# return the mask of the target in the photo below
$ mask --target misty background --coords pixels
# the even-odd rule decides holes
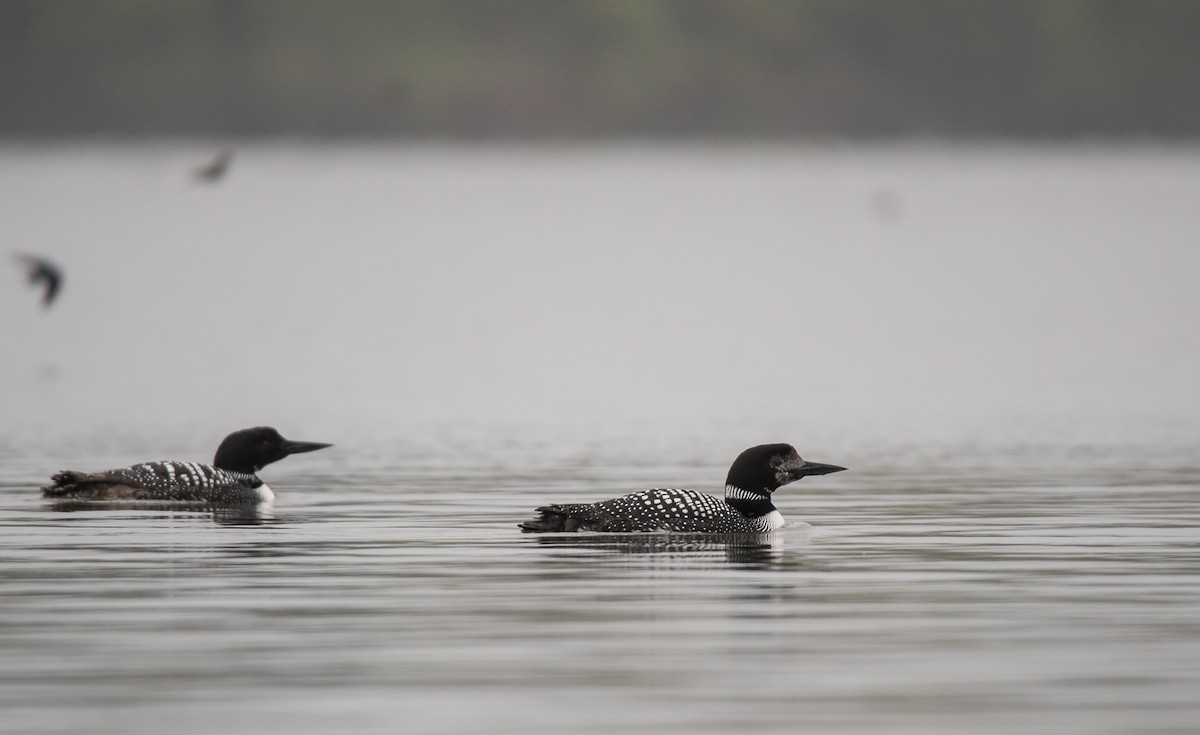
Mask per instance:
[[[1194,137],[1200,124],[1200,95],[1194,94],[1200,61],[1200,6],[1190,0],[797,0],[620,0],[387,1],[241,0],[6,0],[0,10],[0,134],[37,137],[50,135],[189,136],[359,136],[492,139],[707,136],[770,139],[802,137],[1035,137],[1119,136]]]
[[[744,436],[910,437],[990,431],[1020,438],[1069,431],[1108,437],[1178,435],[1200,408],[1197,265],[1200,97],[1193,92],[1200,59],[1200,5],[1189,1],[915,2],[516,1],[501,2],[9,2],[0,5],[0,205],[7,249],[50,256],[67,270],[62,299],[43,314],[15,271],[1,294],[9,430],[139,427],[169,407],[172,427],[289,422],[368,433],[438,420],[483,426],[526,422],[582,422],[586,434],[658,424]],[[191,173],[223,148],[235,153],[227,178],[204,186]]]

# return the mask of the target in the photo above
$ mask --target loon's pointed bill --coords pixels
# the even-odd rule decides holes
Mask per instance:
[[[286,440],[285,441],[282,448],[287,455],[310,452],[333,446],[332,444],[326,443],[287,440]]]
[[[786,523],[770,499],[776,489],[809,475],[821,475],[844,471],[842,466],[804,461],[792,446],[785,444],[770,444],[752,447],[742,452],[731,465],[725,484],[725,495],[722,499],[703,493],[677,488],[657,488],[593,503],[548,505],[537,508],[538,517],[517,525],[525,532],[586,531],[619,532],[673,531],[697,533],[755,533],[775,530]]]
[[[806,476],[813,476],[830,474],[846,470],[847,468],[835,465],[806,461],[799,467],[792,471],[797,479]]]
[[[42,488],[44,497],[56,500],[67,499],[93,502],[138,500],[198,502],[226,505],[244,505],[268,502],[274,499],[274,494],[256,474],[262,468],[291,454],[316,451],[332,444],[286,440],[272,427],[255,427],[232,432],[220,443],[212,465],[189,462],[167,461],[148,462],[117,469],[91,473],[66,470],[52,476],[52,485]]]

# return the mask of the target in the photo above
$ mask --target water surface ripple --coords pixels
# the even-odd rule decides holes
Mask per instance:
[[[586,500],[655,483],[681,469],[598,454],[572,471],[549,472],[535,445],[501,463],[488,453],[473,461],[451,449],[403,471],[397,459],[381,456],[354,471],[272,467],[276,507],[253,514],[147,508],[62,510],[42,503],[28,483],[8,476],[0,489],[0,650],[0,706],[12,732],[153,732],[167,721],[176,732],[237,731],[439,731],[443,732],[614,731],[725,732],[729,730],[867,732],[1188,732],[1195,726],[1200,680],[1200,534],[1195,499],[1200,470],[1182,453],[1146,481],[1096,471],[1094,464],[1064,465],[1034,480],[1009,477],[1015,458],[1000,447],[931,467],[870,467],[784,488],[777,499],[793,525],[772,535],[725,538],[684,535],[526,535],[514,525],[540,502]],[[716,462],[683,470],[685,478],[712,491],[724,468]]]

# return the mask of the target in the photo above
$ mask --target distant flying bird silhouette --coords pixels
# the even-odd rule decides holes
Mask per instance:
[[[24,264],[26,270],[29,283],[34,285],[42,284],[44,288],[42,299],[43,304],[47,309],[55,299],[61,287],[63,278],[61,270],[57,266],[42,258],[30,255],[19,254],[15,257]]]
[[[227,149],[219,152],[211,162],[194,170],[194,176],[197,180],[205,182],[215,182],[221,179],[227,172],[232,161],[233,155],[232,151]]]

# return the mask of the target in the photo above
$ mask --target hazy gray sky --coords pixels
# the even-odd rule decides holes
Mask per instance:
[[[46,253],[68,273],[61,301],[45,314],[14,263],[0,292],[0,325],[8,342],[0,358],[0,431],[71,420],[73,425],[130,425],[169,410],[182,423],[228,427],[260,423],[400,427],[419,421],[591,421],[611,428],[646,421],[711,421],[894,434],[1017,420],[1122,425],[1122,417],[1194,415],[1200,404],[1200,289],[1196,288],[1200,154],[1189,148],[715,148],[702,146],[567,148],[242,147],[227,180],[210,188],[190,182],[186,172],[212,154],[206,147],[162,145],[147,147],[0,148],[0,203],[9,251]]]

